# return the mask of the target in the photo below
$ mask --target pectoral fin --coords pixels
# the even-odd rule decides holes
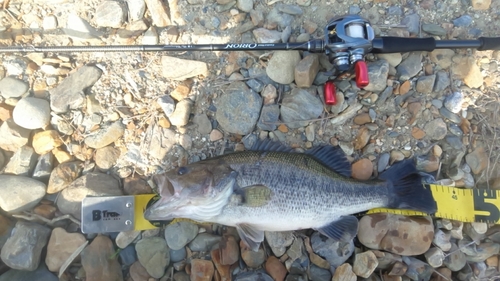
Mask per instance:
[[[358,229],[358,219],[353,216],[344,216],[339,219],[321,228],[317,229],[320,233],[330,238],[337,240],[349,240],[355,237],[357,233]]]
[[[260,244],[264,239],[264,232],[253,227],[253,226],[246,224],[237,224],[236,228],[240,237],[249,248],[254,251],[257,252],[260,246]]]
[[[249,207],[259,207],[263,206],[268,203],[271,199],[272,192],[267,186],[261,185],[254,185],[252,186],[248,186],[235,190],[235,194],[239,195],[241,200],[240,203],[242,206]]]

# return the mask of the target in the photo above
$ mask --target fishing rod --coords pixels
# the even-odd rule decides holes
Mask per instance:
[[[475,40],[436,40],[432,38],[375,37],[374,31],[368,20],[357,15],[346,15],[336,17],[329,21],[324,30],[324,38],[311,40],[307,42],[295,43],[237,43],[215,44],[189,44],[167,45],[129,45],[89,46],[16,46],[0,47],[0,52],[7,53],[60,52],[126,52],[195,51],[235,51],[258,50],[292,50],[307,51],[313,53],[325,53],[333,65],[338,76],[351,76],[349,74],[355,74],[357,88],[364,88],[369,84],[368,69],[364,58],[367,53],[399,53],[419,51],[432,51],[436,49],[447,49],[470,48],[480,50],[500,50],[500,37],[480,37]],[[331,105],[336,104],[336,89],[332,79],[324,84],[324,99],[326,104]]]

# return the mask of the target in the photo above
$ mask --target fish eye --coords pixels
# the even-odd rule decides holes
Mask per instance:
[[[186,167],[179,167],[177,171],[178,175],[183,175],[187,173],[188,173],[188,168]]]

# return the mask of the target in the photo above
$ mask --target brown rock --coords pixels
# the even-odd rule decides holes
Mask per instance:
[[[402,161],[405,157],[403,153],[401,151],[397,150],[392,150],[390,154],[390,165],[391,165],[396,162]]]
[[[363,125],[372,122],[371,118],[368,113],[361,113],[354,118],[353,122],[358,125]]]
[[[389,271],[389,275],[392,275],[401,276],[405,274],[408,268],[408,267],[406,264],[399,261],[396,261],[393,266],[390,272]]]
[[[21,147],[27,144],[29,135],[31,131],[27,129],[21,127],[14,123],[12,117],[1,124],[0,129],[0,148],[6,151],[10,151],[15,152]]]
[[[241,256],[246,265],[251,268],[256,268],[260,266],[264,263],[265,259],[265,253],[263,249],[259,248],[257,252],[255,252],[250,249],[244,244],[243,240],[240,241]]]
[[[449,268],[445,267],[440,267],[442,268],[434,269],[437,271],[431,276],[434,277],[430,280],[437,281],[447,281],[452,280],[452,272]]]
[[[117,148],[109,146],[105,146],[107,147],[100,148],[96,150],[95,157],[96,165],[100,168],[106,170],[111,168],[116,162],[120,156],[121,151]]]
[[[58,272],[60,268],[67,259],[82,245],[87,241],[83,235],[79,233],[70,233],[66,232],[63,228],[58,227],[53,230],[48,243],[47,249],[47,253],[46,257],[45,262],[49,270],[53,272]],[[80,256],[77,256],[76,261],[80,261]]]
[[[412,102],[414,103],[409,103],[407,109],[410,114],[411,114],[411,118],[408,122],[409,124],[413,124],[418,116],[422,107],[422,104],[418,102]]]
[[[469,56],[456,56],[452,58],[454,63],[451,68],[451,72],[456,79],[463,79],[466,85],[472,88],[477,88],[483,85],[483,77],[479,68],[474,58]]]
[[[207,260],[195,259],[194,258],[191,262],[191,267],[190,280],[193,281],[211,281],[214,274],[214,266],[212,262]]]
[[[213,263],[214,263],[217,270],[218,275],[221,281],[231,281],[231,266],[229,265],[225,265],[221,264],[221,253],[220,249],[215,249],[211,251],[211,255]]]
[[[264,15],[262,11],[258,10],[251,10],[250,13],[251,20],[254,26],[258,27],[262,27],[264,23]]]
[[[270,256],[267,260],[265,264],[265,269],[268,274],[276,281],[282,281],[284,280],[287,273],[287,271],[285,267],[279,260],[279,259],[274,256]]]
[[[412,130],[412,135],[415,139],[419,140],[425,137],[425,132],[421,129],[417,127],[413,127]]]
[[[178,85],[175,90],[170,93],[170,96],[174,99],[178,101],[188,98],[189,95],[192,87],[193,81],[192,79],[187,79]]]
[[[38,215],[50,220],[51,219],[53,219],[57,210],[56,206],[43,204],[34,208],[33,212]]]
[[[48,131],[43,131],[35,134],[33,137],[33,142],[32,140],[33,147],[36,153],[41,155],[51,151],[52,150],[57,147],[62,146],[63,142],[58,133],[56,130],[46,130]]]
[[[264,100],[263,104],[265,105],[269,104],[273,104],[275,103],[275,99],[278,97],[277,93],[277,89],[271,84],[267,84],[269,85],[266,85],[261,93],[261,97],[262,96]]]
[[[440,162],[438,158],[433,154],[429,154],[415,158],[417,159],[416,163],[417,167],[417,169],[422,170],[429,173],[436,171],[439,169]]]
[[[445,69],[449,68],[452,64],[452,58],[455,54],[456,53],[452,50],[448,49],[437,49],[429,53],[429,56],[432,62],[436,63],[441,69]]]
[[[488,156],[485,151],[483,147],[478,147],[472,152],[466,155],[466,161],[469,166],[474,174],[480,174],[487,166],[489,161],[488,160]]]
[[[215,141],[219,140],[223,138],[223,135],[219,130],[215,129],[211,131],[210,135],[210,139],[212,142]]]
[[[9,105],[5,104],[0,104],[0,119],[1,121],[5,121],[8,119],[12,118],[13,107]]]
[[[62,190],[72,183],[75,180],[79,177],[83,169],[83,164],[80,162],[67,162],[59,165],[52,171],[49,180],[47,189],[47,193],[51,194],[56,193]]]
[[[373,165],[371,161],[368,159],[364,158],[357,161],[352,164],[352,176],[354,179],[363,180],[368,180],[371,176],[373,172]]]
[[[123,277],[120,265],[118,261],[118,257],[114,255],[115,251],[113,243],[108,236],[98,235],[92,242],[92,243],[83,250],[81,254],[82,264],[86,277],[85,281],[100,281],[104,280],[109,281],[122,281]]]
[[[399,94],[402,95],[407,94],[411,87],[411,82],[407,80],[407,81],[404,82],[400,85],[399,90]]]
[[[146,194],[150,194],[153,192],[151,188],[147,182],[147,179],[137,175],[135,175],[131,177],[127,177],[123,179],[124,189],[125,194],[130,195]]]
[[[136,261],[130,266],[129,273],[133,281],[148,281],[151,277],[146,270],[141,264],[139,261]]]
[[[354,281],[358,280],[356,274],[352,271],[352,267],[349,263],[345,263],[336,268],[334,274],[332,278],[332,281]]]
[[[302,59],[295,67],[295,82],[298,87],[309,88],[312,84],[319,70],[319,59],[317,55],[311,54]]]
[[[158,125],[163,128],[167,128],[167,129],[171,127],[171,123],[170,122],[167,118],[163,117],[161,117],[158,121]]]
[[[234,236],[230,235],[224,235],[220,243],[220,250],[221,264],[224,265],[231,265],[237,262],[239,258],[240,253],[238,245]]]
[[[434,7],[434,0],[424,0],[420,2],[420,6],[421,8],[429,10],[430,9]]]
[[[170,18],[167,12],[167,8],[163,2],[159,0],[145,0],[147,8],[151,16],[153,24],[154,25],[158,27],[165,27],[171,24]]]
[[[363,278],[367,278],[374,272],[378,265],[378,261],[376,256],[375,255],[372,251],[367,251],[365,252],[356,254],[353,266],[353,272],[358,276]]]
[[[317,30],[318,26],[317,24],[311,21],[306,19],[304,22],[304,29],[305,29],[307,33],[312,34]]]
[[[434,235],[434,230],[431,217],[408,217],[400,215],[390,214],[384,214],[372,214],[364,216],[359,223],[358,237],[361,243],[367,247],[373,249],[378,249],[387,251],[396,254],[408,256],[419,255],[423,254],[430,248]]]
[[[67,162],[74,160],[74,157],[64,150],[59,147],[52,150],[52,154],[53,154],[58,163],[62,163]]]
[[[471,3],[474,10],[485,10],[489,9],[492,1],[490,0],[472,0]]]
[[[287,133],[289,131],[287,126],[284,124],[280,124],[278,127],[278,129],[280,132]]]
[[[358,132],[353,144],[355,150],[359,150],[365,147],[367,144],[370,138],[370,134],[369,130],[365,127],[362,127]]]
[[[3,246],[10,235],[13,227],[14,227],[14,222],[8,218],[0,214],[0,248],[3,247]]]

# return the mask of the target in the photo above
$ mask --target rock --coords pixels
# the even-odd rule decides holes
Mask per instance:
[[[73,12],[68,15],[66,28],[64,29],[64,33],[73,39],[78,41],[85,40],[89,40],[96,39],[103,35],[103,33],[97,30],[86,21]],[[80,85],[79,83],[74,85]],[[83,87],[86,88],[88,87]]]
[[[421,170],[426,172],[429,173],[437,171],[439,168],[439,160],[435,155],[431,154],[427,154],[425,155],[421,155],[416,157],[416,166],[418,170]]]
[[[319,70],[319,59],[317,55],[311,54],[302,59],[295,67],[295,82],[298,87],[307,88],[311,87],[316,76]]]
[[[5,121],[11,118],[12,118],[13,107],[9,105],[1,103],[0,106],[0,119],[1,121]]]
[[[45,154],[51,151],[55,148],[59,147],[64,144],[61,138],[56,130],[45,130],[47,131],[42,131],[37,133],[33,135],[32,145],[36,153],[42,155],[40,154]]]
[[[390,53],[388,54],[377,54],[377,57],[380,59],[386,60],[389,64],[389,66],[394,67],[398,66],[401,62],[402,61],[402,57],[401,53]]]
[[[237,281],[273,281],[273,279],[267,274],[260,270],[256,270],[258,271],[249,271],[240,273],[236,276],[234,280]]]
[[[171,263],[175,263],[183,261],[186,258],[187,254],[186,248],[182,248],[178,250],[174,250],[170,249],[169,252],[170,259]]]
[[[431,35],[441,36],[445,36],[447,34],[446,30],[442,27],[436,24],[422,24],[422,30],[427,33]]]
[[[466,260],[469,262],[483,262],[494,255],[498,255],[498,254],[500,250],[500,244],[495,243],[491,242],[482,242],[482,243],[476,246],[474,250],[470,253],[468,253],[468,250],[462,248],[463,253],[465,251]]]
[[[147,182],[146,178],[136,175],[134,176],[127,177],[123,179],[123,187],[125,194],[130,195],[145,194],[149,194],[153,193],[152,189],[151,188]]]
[[[267,66],[266,71],[267,75],[274,81],[281,84],[289,84],[293,82],[295,77],[295,68],[301,59],[299,51],[275,51]]]
[[[183,248],[197,236],[198,232],[198,226],[190,222],[183,221],[170,224],[165,228],[165,237],[168,247],[173,250],[179,250]]]
[[[10,151],[14,152],[18,150],[18,149],[26,144],[30,135],[30,131],[15,124],[14,119],[7,119],[0,127],[0,148],[6,151]]]
[[[462,110],[462,106],[464,97],[462,92],[453,92],[445,98],[444,103],[445,108],[454,113],[458,113]]]
[[[356,275],[352,270],[352,266],[348,263],[344,263],[335,269],[335,272],[333,276],[332,280],[345,281],[354,281],[358,280]]]
[[[51,109],[57,113],[64,113],[71,109],[78,109],[83,106],[85,99],[85,92],[97,82],[103,73],[98,67],[86,65],[82,67],[65,79],[56,87],[50,90],[50,103]]]
[[[352,164],[352,177],[355,179],[365,181],[363,180],[368,180],[371,176],[373,172],[373,165],[371,161],[368,159],[364,158]]]
[[[129,245],[135,240],[138,238],[141,233],[141,231],[131,230],[133,231],[121,232],[117,235],[117,236],[115,240],[116,245],[120,248],[123,249],[127,247]]]
[[[170,93],[170,96],[174,99],[178,101],[188,98],[193,84],[193,80],[192,79],[188,79],[186,80],[181,82],[175,89],[175,90]],[[168,112],[164,110],[168,117],[169,115],[170,117],[171,110],[169,114]],[[171,101],[172,105],[175,102]]]
[[[270,30],[263,28],[257,28],[252,31],[252,32],[255,37],[257,42],[260,43],[280,43],[282,33],[278,31],[274,30]]]
[[[61,192],[57,204],[60,211],[64,214],[70,214],[79,220],[81,217],[81,201],[87,196],[123,195],[118,182],[115,178],[109,175],[100,173],[91,172],[77,179]]]
[[[437,229],[434,236],[433,243],[443,251],[448,251],[451,249],[452,245],[450,242],[451,235],[449,231],[444,231],[440,229]]]
[[[421,59],[422,61],[422,56],[421,52],[413,52],[397,66],[397,71],[399,75],[399,79],[402,80],[408,80],[418,74],[419,70],[420,72],[422,68]]]
[[[358,239],[364,245],[372,249],[378,249],[401,255],[419,255],[424,253],[430,248],[434,235],[434,231],[431,217],[406,217],[401,215],[387,214],[373,214],[364,216],[359,223]],[[419,240],[419,244],[414,242]]]
[[[174,281],[190,281],[190,276],[184,272],[182,270],[181,272],[177,272],[173,274]]]
[[[283,5],[278,5],[278,10],[284,13],[292,15],[302,15],[303,13],[302,9],[298,6],[297,5],[281,4]]]
[[[425,257],[429,265],[433,267],[433,268],[437,268],[442,266],[444,258],[444,254],[442,250],[438,248],[431,248],[430,250],[425,253]]]
[[[311,237],[311,246],[314,252],[321,257],[327,260],[332,268],[336,268],[345,262],[353,254],[354,250],[354,245],[352,240],[348,242],[338,241],[321,235],[316,231]]]
[[[413,127],[412,130],[412,137],[413,137],[418,140],[423,139],[426,135],[426,133],[421,129],[417,127]]]
[[[303,89],[296,88],[291,91],[291,93],[285,96],[282,101],[281,108],[281,116],[282,120],[286,123],[289,128],[297,128],[306,126],[309,122],[307,120],[313,119],[318,117],[321,113],[323,109],[323,105],[321,101],[314,95]]]
[[[367,127],[362,127],[358,132],[356,137],[353,141],[353,143],[354,149],[359,150],[363,149],[368,143],[370,139],[370,133]]]
[[[50,123],[50,106],[48,101],[41,99],[31,97],[27,97],[20,100],[16,105],[13,111],[13,118],[15,123],[20,126],[27,129],[31,129],[44,128]]]
[[[41,155],[38,159],[37,163],[33,172],[32,178],[39,181],[46,182],[48,181],[52,170],[53,170],[53,166],[54,158],[52,154],[53,153],[47,153],[42,155]],[[0,160],[0,170],[2,167],[1,159]],[[0,153],[0,158],[1,158],[1,152]]]
[[[278,281],[284,281],[287,271],[285,267],[279,260],[279,259],[273,256],[270,256],[267,260],[265,264],[265,269],[267,273],[269,273],[273,280]]]
[[[6,212],[17,213],[29,210],[36,206],[45,195],[45,184],[36,180],[27,177],[10,175],[0,175],[0,208]]]
[[[450,250],[448,255],[444,258],[443,264],[452,271],[456,272],[457,271],[461,270],[466,264],[467,260],[465,254],[460,250],[456,244],[452,243],[452,246]]]
[[[171,96],[169,95],[165,95],[163,96],[158,98],[157,101],[157,102],[160,106],[167,117],[170,117],[173,113],[175,109],[175,103]]]
[[[28,83],[22,80],[12,77],[6,77],[0,80],[0,94],[5,98],[18,98],[22,96],[28,91],[29,87]]]
[[[288,26],[282,31],[281,36],[281,40],[283,43],[287,43],[289,40],[291,36],[292,32],[291,28],[292,27]]]
[[[49,270],[53,272],[58,272],[61,267],[66,260],[82,245],[87,241],[84,236],[80,233],[70,233],[66,232],[63,228],[56,227],[52,232],[49,239],[47,249],[47,254],[45,260],[45,262]],[[77,259],[79,261],[79,255]]]
[[[264,22],[264,15],[262,11],[260,10],[251,10],[250,13],[251,20],[254,26],[259,27],[263,26]]]
[[[443,107],[439,109],[439,113],[448,120],[449,120],[457,124],[459,124],[462,122],[460,117],[457,115],[453,113],[444,107]]]
[[[378,261],[376,256],[375,255],[372,251],[367,251],[365,252],[356,254],[354,261],[353,268],[353,272],[358,276],[363,278],[367,278],[374,272],[378,265]]]
[[[185,99],[178,102],[176,106],[174,111],[170,117],[169,118],[170,121],[172,125],[177,126],[185,126],[189,122],[189,118],[193,106],[193,102],[189,99]]]
[[[437,75],[431,75],[427,76],[422,76],[418,78],[416,86],[416,91],[422,93],[426,94],[430,94],[433,90],[435,82],[436,76]]]
[[[37,269],[33,271],[19,270],[12,269],[0,275],[0,281],[14,281],[12,280],[19,281],[59,281],[60,279],[55,275],[48,271],[44,263],[40,263],[40,265]]]
[[[93,281],[105,280],[114,281],[119,281],[123,280],[123,277],[120,265],[116,257],[112,258],[115,253],[115,250],[112,241],[107,236],[99,235],[81,252],[81,261],[84,271],[85,269],[86,281]]]
[[[213,142],[221,139],[225,136],[218,130],[214,129],[210,134],[210,142],[211,140]]]
[[[473,151],[465,156],[466,163],[469,165],[473,173],[477,175],[481,173],[488,165],[489,160],[484,148],[482,147],[478,147]]]
[[[298,37],[297,35],[296,42],[307,42],[311,39],[309,34],[307,33],[301,33]]]
[[[472,23],[472,19],[471,16],[467,15],[464,15],[454,20],[452,20],[453,24],[457,27],[467,27]]]
[[[451,68],[451,72],[454,78],[458,79],[462,79],[467,86],[471,88],[477,88],[483,85],[483,77],[479,67],[476,63],[476,61],[473,57],[469,56],[462,56],[456,55],[458,56],[453,57],[453,63]]]
[[[147,237],[137,242],[135,246],[139,262],[145,267],[149,275],[155,278],[161,278],[164,274],[166,268],[170,261],[169,251],[166,240],[160,237]]]
[[[222,237],[212,234],[206,233],[202,233],[198,235],[197,235],[194,240],[191,241],[188,245],[188,246],[191,251],[200,252],[206,252],[210,251],[212,247],[221,241]]]
[[[95,159],[97,167],[102,168],[100,169],[106,170],[110,169],[116,162],[120,156],[120,150],[115,147],[108,146],[101,148],[97,149],[95,155]]]
[[[151,277],[148,273],[146,269],[143,267],[139,261],[136,261],[130,266],[129,273],[133,281],[148,281]]]
[[[125,129],[123,123],[119,121],[114,122],[103,126],[99,130],[85,137],[85,144],[90,147],[98,149],[98,148],[102,148],[116,141],[124,135]]]
[[[145,0],[148,11],[150,12],[153,25],[159,27],[165,27],[171,24],[171,21],[169,16],[167,12],[168,11],[166,6],[162,1],[156,0]]]
[[[309,269],[309,275],[311,280],[316,281],[329,281],[332,279],[332,275],[329,270],[324,269],[314,265],[311,265]]]
[[[449,68],[452,64],[452,58],[455,54],[456,53],[452,50],[448,49],[436,49],[428,54],[432,62],[436,63],[441,69],[445,69]]]
[[[149,156],[153,158],[163,160],[167,154],[172,148],[176,143],[177,137],[176,139],[176,134],[173,130],[165,128],[158,126],[150,126],[147,132],[146,143],[149,143]]]
[[[292,232],[265,232],[265,238],[275,256],[280,257],[286,252],[286,248],[292,244],[294,240],[294,237]]]
[[[253,0],[237,0],[236,6],[237,4],[238,9],[244,12],[248,13],[251,11],[252,11],[254,3],[253,4]]]
[[[252,268],[256,268],[262,265],[265,261],[265,253],[261,246],[256,253],[255,251],[254,251],[248,248],[247,247],[242,240],[240,241],[241,255],[242,259],[248,267]]]
[[[266,85],[261,93],[262,98],[263,96],[264,101],[263,103],[264,105],[273,104],[275,103],[275,99],[278,97],[276,88],[271,84]]]
[[[142,44],[145,45],[156,45],[159,43],[158,34],[155,27],[153,26],[151,26],[144,34],[143,38],[142,39]]]
[[[5,173],[14,175],[25,176],[30,176],[34,168],[35,168],[37,156],[32,148],[27,146],[23,146],[15,152],[7,164],[4,170]]]
[[[240,81],[237,81],[230,84],[226,89],[224,94],[219,98],[217,107],[218,107],[215,117],[222,129],[227,132],[243,135],[249,134],[254,129],[260,114],[263,100],[259,95],[248,88],[246,84]]]
[[[208,68],[206,63],[199,61],[181,59],[174,57],[166,56],[162,56],[161,62],[163,71],[162,73],[164,77],[169,79],[176,80],[183,80],[200,75],[208,76]],[[179,64],[180,65],[184,66],[180,69],[178,68]],[[147,0],[150,1],[158,1],[156,0]]]
[[[64,162],[66,163],[59,164],[51,173],[48,184],[47,189],[47,193],[50,194],[56,193],[64,189],[75,180],[79,177],[83,169],[83,166],[81,162]]]
[[[212,130],[212,124],[206,114],[198,114],[194,116],[192,120],[195,125],[196,123],[198,130],[198,132],[203,135],[209,135]]]
[[[488,10],[490,7],[492,1],[490,0],[473,0],[472,3],[472,8],[475,10]]]
[[[294,19],[295,18],[291,15],[281,12],[277,6],[276,6],[268,13],[267,18],[267,23],[270,24],[277,24],[280,28],[285,29],[287,25],[288,26],[291,25]]]
[[[293,261],[300,258],[302,256],[303,252],[303,246],[304,248],[303,240],[298,237],[297,236],[294,240],[294,241],[287,251],[286,253],[291,260]]]
[[[257,127],[262,130],[267,131],[272,131],[276,130],[279,119],[280,112],[280,108],[278,104],[269,104],[263,106],[261,112],[259,120],[257,124]]]
[[[431,276],[431,275],[434,271],[434,269],[426,263],[418,259],[411,257],[402,257],[404,263],[408,265],[408,268],[405,274],[405,276],[409,277],[412,280],[429,280]]]
[[[35,223],[19,221],[16,224],[11,237],[8,238],[1,250],[1,260],[8,266],[13,269],[30,271],[34,271],[39,267],[42,251],[46,244],[50,234],[50,228]]]
[[[220,261],[219,263],[222,265],[230,265],[234,264],[238,261],[240,254],[239,247],[237,242],[234,236],[230,235],[224,235],[220,243],[219,251]]]
[[[121,250],[120,250],[119,254],[121,262],[122,265],[129,266],[133,264],[133,263],[137,261],[137,255],[135,249],[135,245],[131,244],[125,248]]]
[[[387,86],[387,79],[389,71],[389,64],[386,60],[382,59],[377,61],[367,63],[368,68],[369,84],[363,89],[367,91],[379,92],[383,91]]]
[[[439,93],[446,89],[449,85],[450,87],[450,79],[448,73],[443,71],[440,71],[436,73],[436,79],[433,91]]]
[[[208,260],[194,259],[191,262],[191,269],[190,280],[193,281],[211,281],[214,274],[214,266],[212,262]]]
[[[253,90],[258,93],[262,91],[265,85],[264,83],[256,79],[250,79],[246,81],[247,86],[248,86]]]
[[[401,22],[402,25],[406,25],[408,31],[413,34],[419,34],[420,28],[420,16],[416,13],[412,13],[414,14],[407,15]]]
[[[94,21],[98,27],[105,27],[118,28],[122,26],[124,22],[126,17],[126,13],[124,8],[119,2],[113,1],[102,1],[96,9],[96,12],[94,17]]]
[[[447,132],[447,127],[445,122],[440,118],[432,120],[425,125],[424,130],[427,136],[433,140],[440,140],[444,138],[446,136]]]
[[[224,280],[224,281],[228,280],[232,280],[231,266],[229,265],[222,265],[221,262],[221,253],[218,248],[211,251],[211,257],[216,269],[218,274],[214,275],[217,276],[219,274],[220,278],[215,277],[219,280]],[[238,257],[239,255],[239,250],[238,252]]]
[[[146,8],[146,4],[144,0],[126,0],[128,10],[128,14],[130,18],[130,21],[137,21],[143,19],[145,12]]]

